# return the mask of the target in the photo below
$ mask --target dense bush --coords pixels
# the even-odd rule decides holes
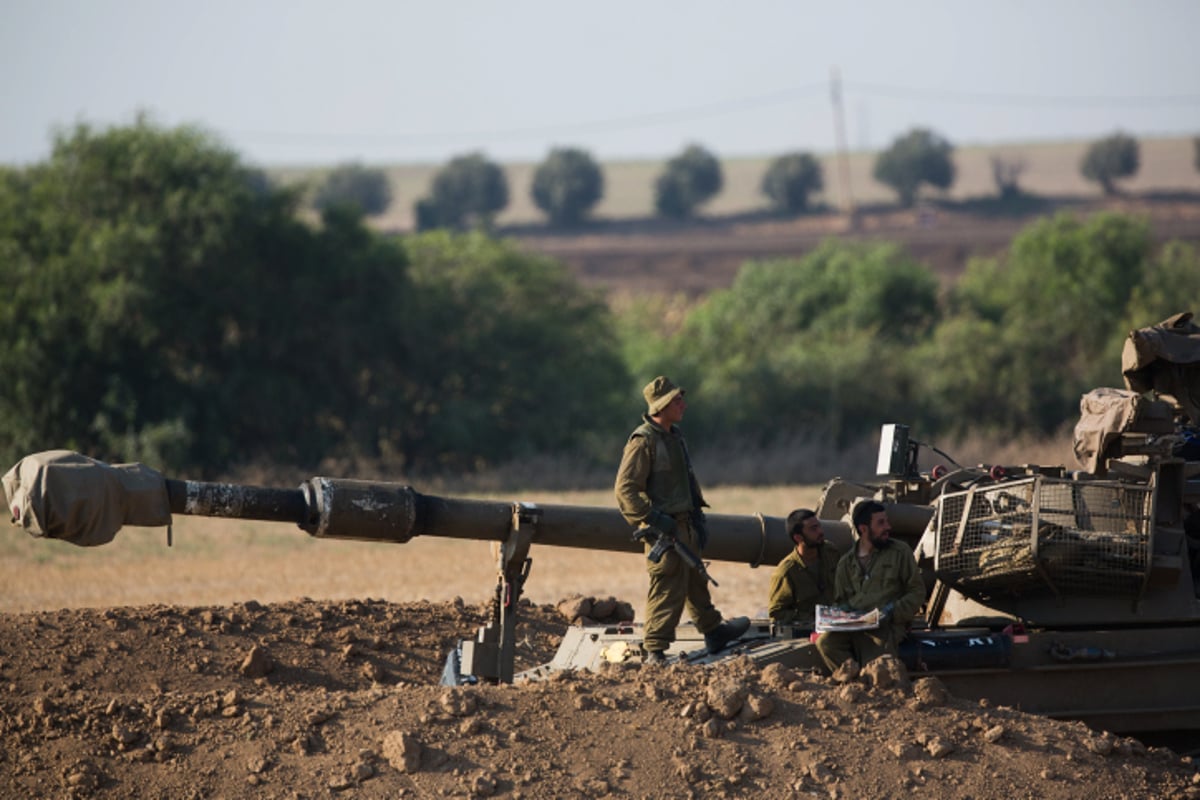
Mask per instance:
[[[1128,328],[1122,326],[1130,298],[1144,282],[1152,248],[1146,223],[1110,213],[1083,222],[1066,215],[1036,222],[1017,235],[1006,258],[974,261],[956,286],[951,301],[956,312],[951,323],[941,328],[928,358],[937,368],[929,372],[929,397],[944,426],[965,430],[969,426],[1008,432],[1020,430],[1050,432],[1077,413],[1079,394],[1095,386],[1121,386],[1120,347]],[[1159,316],[1136,323],[1140,327],[1160,321]]]
[[[820,164],[810,153],[796,153],[786,154],[772,160],[764,174],[761,188],[764,195],[768,197],[773,208],[783,213],[796,213],[804,211],[808,206],[809,196],[823,188],[823,176]]]
[[[955,169],[952,159],[953,148],[946,139],[927,129],[916,128],[897,139],[877,157],[873,172],[875,179],[895,190],[902,206],[911,207],[914,203],[921,185],[926,184],[941,189],[947,189],[954,183]]]
[[[553,225],[564,227],[576,224],[587,215],[604,195],[604,180],[602,171],[590,154],[580,149],[560,148],[552,151],[534,172],[531,195],[535,205],[547,215]]]
[[[346,164],[333,169],[317,190],[312,205],[319,211],[324,211],[339,203],[356,207],[360,212],[369,216],[379,215],[387,210],[392,200],[391,189],[387,174],[381,170],[368,168],[360,164]]]
[[[905,386],[881,386],[877,392],[867,388],[889,374],[902,384],[903,350],[927,336],[937,317],[937,281],[929,271],[891,245],[864,245],[830,240],[801,261],[785,260],[746,264],[729,290],[715,292],[690,313],[679,331],[666,337],[659,348],[640,347],[630,369],[646,375],[660,370],[679,375],[705,399],[689,412],[689,428],[699,428],[708,437],[740,436],[759,443],[788,431],[844,441],[879,424],[875,413],[898,403]]]
[[[535,452],[558,451],[611,457],[611,440],[598,444],[596,439],[616,435],[628,379],[613,339],[611,314],[598,295],[582,288],[560,262],[521,253],[512,246],[477,233],[455,236],[436,231],[406,241],[415,298],[409,343],[413,379],[412,392],[396,415],[404,433],[395,446],[404,451],[435,453],[441,465],[473,467]]]
[[[690,145],[682,152],[668,161],[655,183],[655,207],[659,215],[679,219],[691,217],[699,207],[719,193],[723,184],[723,176],[720,164],[714,155],[700,145]]]
[[[1122,133],[1117,133],[1093,143],[1086,151],[1080,165],[1080,170],[1083,177],[1090,181],[1099,183],[1105,195],[1111,196],[1117,193],[1116,180],[1135,175],[1140,167],[1139,145],[1135,139]]]

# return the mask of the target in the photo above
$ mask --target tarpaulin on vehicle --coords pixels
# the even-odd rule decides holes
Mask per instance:
[[[25,456],[1,478],[13,524],[24,528],[30,535],[67,541],[80,546],[95,546],[110,542],[123,525],[164,526],[171,522],[165,478],[158,472],[140,463],[110,465],[69,450],[53,450]]]
[[[1083,395],[1080,402],[1080,418],[1074,429],[1073,445],[1075,456],[1087,471],[1095,475],[1105,475],[1109,447],[1120,438],[1122,433],[1143,428],[1156,431],[1173,429],[1171,406],[1164,401],[1151,399],[1134,391],[1111,388],[1097,388]],[[1150,425],[1138,423],[1155,423]]]
[[[1154,391],[1174,403],[1193,424],[1200,424],[1200,325],[1195,324],[1191,311],[1173,316],[1157,325],[1132,331],[1125,343],[1122,358],[1122,370],[1127,387],[1136,392]]]

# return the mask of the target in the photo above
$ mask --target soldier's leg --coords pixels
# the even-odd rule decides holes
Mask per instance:
[[[816,644],[817,649],[829,670],[834,673],[845,661],[856,657],[854,633],[834,631],[822,633],[818,638]]]
[[[720,625],[722,617],[719,611],[714,606],[707,581],[695,570],[686,567],[682,570],[686,573],[686,608],[690,618],[694,623],[701,634],[707,634]],[[681,540],[696,553],[699,549],[693,531],[689,529],[680,535]]]
[[[647,561],[647,569],[650,581],[645,610],[644,636],[643,645],[646,650],[665,651],[674,640],[676,628],[681,617],[687,595],[687,570],[675,552],[667,552],[657,564]]]
[[[860,664],[864,665],[868,662],[883,655],[889,655],[898,656],[898,645],[899,637],[895,628],[888,626],[887,628],[877,631],[866,631],[860,635],[858,644],[860,652],[858,656]]]

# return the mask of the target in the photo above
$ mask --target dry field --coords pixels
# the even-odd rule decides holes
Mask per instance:
[[[326,599],[378,598],[394,602],[463,600],[472,605],[487,600],[495,584],[495,567],[489,543],[419,537],[404,545],[318,540],[289,524],[176,516],[173,528],[174,547],[166,548],[166,529],[126,528],[108,545],[88,550],[60,542],[32,539],[15,527],[6,530],[0,540],[0,612],[169,604],[190,606],[231,604],[251,600],[268,603],[307,598]],[[526,596],[536,603],[553,603],[575,592],[627,599],[639,609],[646,590],[646,576],[641,555],[534,546]],[[787,487],[719,487],[705,491],[716,512],[782,516],[795,507],[817,502],[820,486]],[[770,574],[767,566],[755,570],[742,564],[714,563],[712,572],[722,586],[714,591],[719,607],[728,614],[750,614],[763,607]],[[507,495],[471,495],[483,499],[612,507],[611,489],[586,492],[531,492]]]

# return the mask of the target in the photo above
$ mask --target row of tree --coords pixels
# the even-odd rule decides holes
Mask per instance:
[[[488,227],[510,201],[509,185],[502,167],[478,152],[454,158],[435,174],[428,196],[415,202],[417,229]],[[554,227],[572,227],[587,218],[604,196],[604,171],[589,153],[577,148],[557,148],[535,168],[530,197]],[[955,183],[954,147],[941,135],[918,127],[899,137],[875,159],[873,177],[894,191],[902,207],[913,206],[923,186],[945,191]],[[661,217],[687,220],[723,189],[721,161],[701,145],[691,145],[667,161],[654,184],[655,209]],[[812,196],[824,188],[825,180],[820,162],[812,153],[794,152],[772,159],[763,176],[760,188],[774,211],[792,215],[808,210]],[[349,163],[334,169],[316,191],[314,205],[322,211],[337,203],[353,204],[369,216],[384,213],[393,201],[385,171]],[[1090,144],[1081,162],[1079,171],[1088,180],[1099,184],[1106,195],[1116,194],[1118,180],[1136,175],[1140,166],[1139,142],[1126,134],[1117,133]],[[993,176],[999,196],[1008,200],[1020,194],[1019,180],[1027,165],[1021,160],[997,156],[992,159]],[[1200,140],[1196,140],[1196,168],[1200,171]]]
[[[83,125],[59,137],[47,162],[0,172],[0,275],[9,297],[0,307],[0,375],[0,456],[9,462],[30,451],[67,446],[107,460],[142,460],[160,468],[212,475],[246,462],[267,461],[310,468],[326,457],[379,460],[398,470],[472,469],[536,454],[568,455],[609,466],[642,409],[639,388],[653,374],[666,373],[687,385],[694,402],[686,424],[698,443],[729,441],[765,446],[796,435],[845,443],[874,432],[883,421],[906,421],[932,436],[972,429],[1004,434],[1055,430],[1074,417],[1080,393],[1096,385],[1120,385],[1119,348],[1126,331],[1200,304],[1200,258],[1190,245],[1154,246],[1146,222],[1112,214],[1083,221],[1064,216],[1037,222],[1018,235],[1006,257],[974,262],[949,293],[940,292],[935,274],[894,245],[829,241],[807,257],[746,264],[730,289],[713,293],[676,323],[661,300],[646,298],[619,314],[574,280],[565,266],[482,234],[436,231],[399,238],[374,233],[356,211],[334,204],[316,226],[301,221],[299,192],[272,187],[220,144],[189,128],[162,130],[143,123],[96,133]]]

